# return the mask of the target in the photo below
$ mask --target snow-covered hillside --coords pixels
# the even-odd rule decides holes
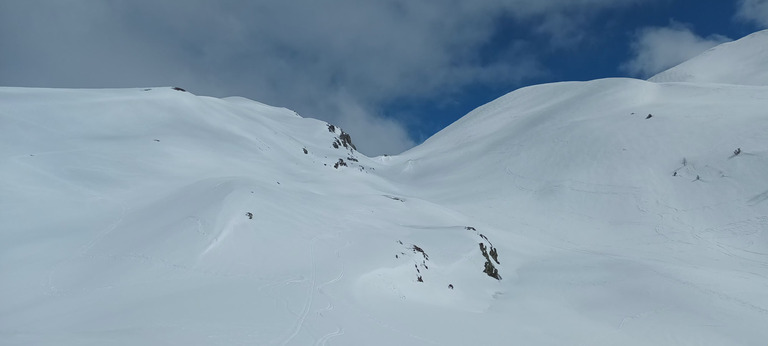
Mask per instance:
[[[757,32],[735,41],[722,44],[713,48],[698,56],[660,73],[648,79],[654,82],[680,82],[703,83],[716,83],[750,85],[768,85],[768,30]]]
[[[768,86],[650,82],[630,79],[606,79],[587,82],[557,83],[523,88],[482,106],[417,147],[401,155],[369,158],[355,151],[351,138],[338,127],[242,98],[212,99],[169,88],[102,90],[0,88],[0,345],[188,344],[193,345],[512,345],[751,345],[768,341],[768,176]],[[727,55],[728,45],[714,50]]]
[[[420,192],[421,197],[453,209],[498,229],[563,249],[533,261],[517,261],[504,267],[514,273],[514,283],[507,282],[505,298],[496,300],[497,308],[528,317],[527,323],[547,327],[545,334],[586,344],[752,344],[768,337],[759,327],[768,321],[768,296],[762,294],[768,284],[768,120],[764,110],[768,102],[768,88],[714,85],[660,84],[628,79],[608,79],[588,82],[541,85],[518,90],[472,112],[422,144],[392,161],[398,161],[382,172]],[[592,339],[567,330],[577,320],[582,331],[591,330]],[[503,253],[520,251],[513,243]],[[531,317],[542,311],[548,311],[538,319]],[[533,344],[547,344],[537,337]]]
[[[384,343],[411,344],[427,336],[439,343],[472,338],[465,330],[436,334],[444,325],[458,322],[479,326],[474,315],[491,307],[500,284],[482,272],[487,254],[495,248],[481,231],[468,230],[470,220],[461,214],[417,197],[402,197],[403,188],[374,174],[381,164],[355,152],[349,136],[335,126],[297,116],[293,112],[241,99],[213,99],[165,88],[117,90],[61,90],[2,88],[0,92],[2,143],[0,260],[3,278],[0,287],[0,336],[5,344],[323,344],[328,342],[360,345],[379,339]],[[479,244],[487,245],[485,257]]]

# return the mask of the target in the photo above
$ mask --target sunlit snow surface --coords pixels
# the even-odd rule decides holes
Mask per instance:
[[[342,130],[279,108],[239,98],[214,99],[166,88],[98,90],[0,88],[0,345],[734,345],[763,345],[768,339],[768,144],[768,87],[716,84],[656,83],[627,79],[604,80],[543,85],[520,89],[474,111],[419,146],[399,156],[369,158],[336,142]],[[480,245],[498,250],[500,282],[486,275]]]

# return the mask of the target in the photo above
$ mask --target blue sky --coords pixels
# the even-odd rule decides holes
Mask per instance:
[[[470,85],[453,98],[462,100],[449,106],[437,100],[416,100],[407,104],[390,105],[388,109],[393,115],[403,111],[399,107],[407,108],[406,114],[421,112],[439,115],[430,117],[417,117],[420,123],[409,127],[410,135],[418,141],[422,141],[478,106],[486,103],[512,90],[529,85],[562,81],[580,81],[611,77],[645,78],[650,76],[634,73],[622,68],[622,64],[633,58],[632,44],[643,29],[676,27],[687,29],[695,35],[705,38],[719,35],[731,39],[737,39],[764,28],[764,24],[755,21],[741,20],[736,16],[738,5],[736,1],[702,0],[679,0],[675,1],[649,1],[644,4],[603,11],[585,27],[590,38],[579,42],[577,46],[551,50],[544,43],[535,48],[543,50],[538,57],[546,72],[519,82],[496,85]],[[493,39],[487,46],[493,56],[495,47],[503,47],[506,42],[517,37],[547,39],[538,35],[525,25],[513,19],[507,19],[498,24]]]
[[[264,103],[291,108],[303,115],[338,124],[351,134],[360,151],[370,155],[398,153],[417,144],[475,108],[522,86],[551,82],[616,77],[644,78],[696,55],[713,46],[768,27],[768,0],[542,0],[436,1],[382,0],[368,3],[355,0],[302,0],[280,1],[238,0],[134,0],[0,1],[0,85],[11,86],[99,88],[179,85],[199,95],[247,97]]]

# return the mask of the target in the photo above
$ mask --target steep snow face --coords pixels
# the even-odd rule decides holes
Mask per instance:
[[[768,85],[768,33],[768,29],[747,36],[739,40],[722,44],[707,51],[698,56],[660,73],[650,78],[649,81],[662,83],[663,82],[719,83],[743,85]]]
[[[474,111],[419,146],[399,156],[368,158],[356,152],[341,128],[242,98],[215,99],[164,88],[113,90],[69,90],[0,88],[0,344],[148,344],[417,345],[518,344],[540,345],[757,344],[768,339],[768,265],[768,117],[768,87],[715,84],[656,83],[627,79],[607,79],[588,82],[550,84],[520,89]]]

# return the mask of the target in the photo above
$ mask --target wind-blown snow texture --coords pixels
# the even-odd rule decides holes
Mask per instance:
[[[0,343],[14,345],[188,344],[193,345],[512,345],[752,345],[768,341],[768,123],[768,86],[647,82],[633,79],[606,79],[597,81],[547,84],[517,90],[468,114],[421,145],[401,155],[370,158],[355,152],[341,128],[242,98],[214,99],[167,88],[108,90],[0,89]],[[740,57],[739,42],[714,49],[719,55]],[[499,281],[483,271],[498,270]]]

